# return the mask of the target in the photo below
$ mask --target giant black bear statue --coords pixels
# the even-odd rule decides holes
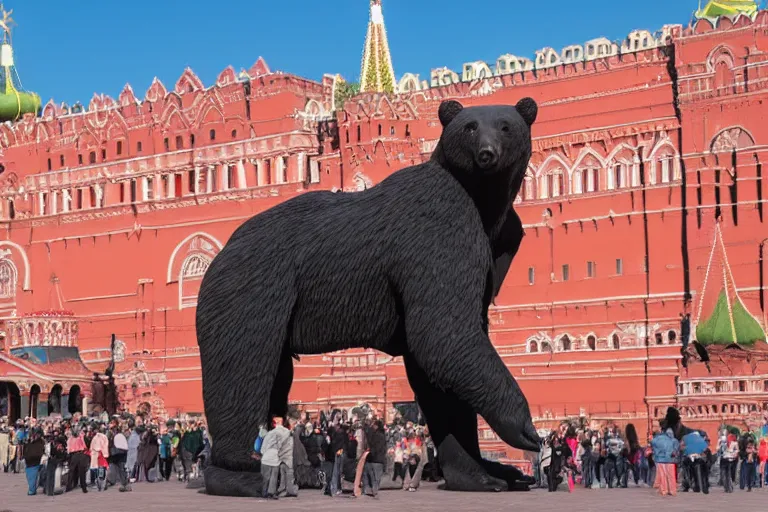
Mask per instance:
[[[206,492],[217,495],[256,496],[261,492],[259,466],[249,455],[260,428],[272,414],[285,415],[293,374],[292,354],[317,354],[355,347],[371,348],[403,358],[409,381],[435,441],[448,490],[504,490],[527,485],[526,479],[516,468],[482,460],[477,437],[477,414],[481,415],[505,443],[520,449],[538,451],[539,443],[525,396],[489,340],[487,312],[522,238],[522,224],[512,208],[531,155],[531,127],[537,115],[537,104],[528,97],[513,106],[485,106],[465,108],[457,101],[444,101],[438,109],[443,133],[430,162],[400,170],[370,189],[355,193],[309,192],[254,216],[238,228],[207,270],[199,293],[196,324],[201,359],[205,410],[212,439],[211,465],[205,471]]]

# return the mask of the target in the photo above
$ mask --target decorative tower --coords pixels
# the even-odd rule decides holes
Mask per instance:
[[[370,0],[370,17],[362,60],[360,79],[360,92],[374,92],[395,93],[395,83],[394,72],[383,18],[381,0]]]
[[[0,13],[3,17],[0,21],[0,28],[3,32],[2,41],[0,45],[0,122],[19,120],[24,114],[31,113],[36,114],[41,106],[41,99],[37,94],[24,91],[15,67],[10,27],[13,22],[11,15],[13,11],[6,11],[0,3]]]
[[[698,9],[695,14],[695,18],[716,18],[723,15],[730,16],[740,14],[745,14],[753,18],[758,10],[758,2],[754,0],[709,0],[706,5],[702,8],[700,0]]]
[[[727,345],[735,343],[742,345],[752,345],[757,341],[766,341],[766,334],[759,322],[749,311],[739,295],[737,287],[729,263],[720,223],[715,224],[714,238],[699,297],[699,303],[695,321],[696,327],[696,340],[705,345],[716,344]],[[717,287],[717,279],[722,278],[721,286],[717,301],[709,317],[702,319],[704,302],[710,277]]]

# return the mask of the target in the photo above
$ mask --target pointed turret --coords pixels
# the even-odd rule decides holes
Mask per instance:
[[[370,16],[362,61],[360,79],[360,92],[376,92],[395,93],[395,81],[392,61],[387,39],[382,10],[381,0],[370,0]]]
[[[720,223],[715,224],[715,232],[708,263],[704,275],[704,279],[698,300],[699,302],[696,320],[696,339],[704,345],[713,344],[721,344],[728,345],[734,343],[742,345],[752,345],[757,341],[766,341],[766,334],[759,322],[749,311],[739,295],[737,286],[729,263]],[[702,315],[705,298],[708,289],[707,285],[710,277],[722,275],[722,287],[715,305],[709,317],[702,319]],[[714,257],[719,254],[718,258]]]
[[[709,0],[702,9],[700,1],[699,8],[695,14],[695,18],[716,18],[720,16],[731,16],[739,14],[745,14],[753,18],[758,10],[758,3],[754,0]]]
[[[3,39],[0,45],[0,122],[19,120],[24,114],[31,113],[36,114],[41,106],[41,99],[37,94],[24,91],[15,67],[10,27],[13,21],[11,17],[12,11],[5,11],[0,3],[0,13],[3,17],[0,21],[0,28],[3,32]]]

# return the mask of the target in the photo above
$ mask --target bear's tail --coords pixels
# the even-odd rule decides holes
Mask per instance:
[[[203,478],[204,478],[206,494],[220,496],[243,497],[262,497],[263,479],[261,472],[251,472],[233,471],[212,465],[209,465],[204,471]]]

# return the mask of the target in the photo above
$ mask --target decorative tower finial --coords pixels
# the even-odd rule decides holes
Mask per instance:
[[[11,16],[13,10],[6,11],[0,2],[0,28],[3,32],[3,38],[0,44],[0,68],[2,72],[0,76],[0,122],[18,120],[26,114],[34,114],[38,112],[41,106],[41,100],[37,94],[24,91],[15,66],[13,50],[11,42],[11,25],[15,24]]]
[[[15,23],[11,16],[13,9],[6,11],[2,3],[0,3],[0,12],[2,15],[2,20],[0,20],[0,27],[3,31],[3,43],[10,43],[11,33],[10,27]]]
[[[395,77],[383,17],[381,0],[370,0],[370,16],[362,60],[360,79],[360,92],[376,92],[395,93]]]
[[[701,6],[701,0],[699,0],[699,8],[695,14],[696,19],[707,18],[713,19],[722,16],[731,16],[739,14],[745,14],[753,18],[758,13],[758,2],[755,0],[709,0],[703,8]]]

